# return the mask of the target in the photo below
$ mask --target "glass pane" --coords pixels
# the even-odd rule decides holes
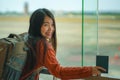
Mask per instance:
[[[84,39],[83,43],[84,45],[83,46],[84,50],[83,48],[84,52],[84,65],[87,66],[95,65],[96,62],[95,62],[97,51],[97,31],[98,27],[97,24],[98,26],[97,21],[97,17],[98,17],[96,12],[97,6],[97,0],[91,0],[93,1],[89,0],[84,0],[84,34],[83,32],[84,36],[83,39]]]
[[[116,77],[120,79],[120,75],[119,77],[120,73],[120,34],[119,36],[120,32],[120,13],[115,11],[114,9],[114,11],[110,11],[106,12],[108,11],[102,12],[102,10],[99,14],[99,51],[101,55],[108,55],[109,57],[109,72],[108,76],[106,73],[107,76]],[[102,0],[98,1],[100,2],[99,5],[99,6],[101,10],[103,5],[107,5],[109,7],[113,7],[118,6],[118,5],[120,2],[119,0],[110,1],[110,2],[108,1],[110,0],[103,1],[105,2],[104,4],[102,4]],[[110,4],[107,4],[106,2],[109,2]]]
[[[62,66],[81,66],[80,59],[81,61],[81,28],[82,22],[81,14],[82,0],[71,0],[73,1],[65,0],[47,0],[43,0],[42,3],[38,0],[37,1],[27,0],[26,2],[22,1],[20,1],[19,0],[19,5],[15,6],[17,7],[11,5],[16,5],[14,4],[18,3],[18,2],[14,1],[8,1],[7,6],[6,5],[6,1],[4,0],[0,0],[0,7],[3,7],[1,8],[0,9],[0,38],[6,37],[9,35],[7,34],[14,33],[19,34],[23,32],[27,32],[29,27],[29,22],[30,14],[37,8],[41,8],[39,7],[46,8],[47,8],[51,10],[55,16],[56,21],[57,37],[57,55],[56,55],[59,62]],[[40,80],[52,80],[53,75],[47,75],[44,74],[40,75]],[[46,3],[52,4],[55,3],[54,5],[46,5]],[[6,11],[2,13],[2,9]],[[24,9],[22,9],[18,8],[20,7]],[[9,6],[10,4],[11,6]]]
[[[109,2],[110,1],[108,0],[93,0],[93,2],[92,2],[88,0],[83,0],[84,2],[84,24],[84,35],[83,39],[84,41],[83,45],[84,51],[83,50],[84,58],[84,66],[88,65],[96,65],[96,55],[102,55],[109,56],[109,70],[108,74],[101,74],[104,76],[116,78],[120,78],[119,74],[120,74],[120,41],[120,13],[115,10],[119,9],[116,7],[115,9],[115,6],[118,6],[119,1],[117,0],[112,1],[112,0]],[[111,8],[109,8],[108,10],[108,7],[113,7]],[[106,7],[105,5],[107,5],[107,8]],[[114,10],[111,9],[113,9],[114,6]],[[109,3],[108,5],[108,1]]]
[[[82,65],[80,63],[81,55],[80,57],[81,53],[80,55],[81,51],[80,49],[81,47],[81,26],[80,28],[81,24],[81,17],[79,16],[75,16],[71,17],[66,15],[67,16],[62,17],[58,17],[56,18],[57,22],[57,31],[58,45],[57,56],[61,64],[61,65],[66,66],[76,66],[80,65],[78,66]]]
[[[80,9],[76,11],[74,11],[70,10],[72,11],[65,13],[67,12],[62,12],[65,14],[61,16],[57,16],[56,14],[57,30],[57,38],[58,42],[57,47],[58,45],[57,50],[57,56],[58,60],[62,66],[81,66],[81,61],[80,63],[81,57],[81,33],[82,17],[80,13],[81,13],[80,11],[82,6],[77,6],[77,4],[76,1],[74,1],[72,2],[76,4],[76,5],[73,6],[75,6]],[[78,3],[79,1],[79,5],[82,5],[82,0],[81,0],[77,1]]]

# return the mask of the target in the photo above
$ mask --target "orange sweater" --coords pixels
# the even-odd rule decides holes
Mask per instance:
[[[43,41],[39,41],[37,44],[37,63],[35,67],[35,69],[42,67],[40,66],[45,66],[49,71],[51,74],[63,80],[63,79],[65,80],[72,79],[76,79],[85,78],[91,76],[92,76],[92,67],[64,67],[60,65],[56,58],[56,53],[51,44],[49,43],[47,43],[47,48],[44,62],[43,64],[43,60],[44,50],[44,46],[42,42]]]

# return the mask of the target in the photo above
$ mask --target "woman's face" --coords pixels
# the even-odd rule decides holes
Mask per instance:
[[[50,17],[46,16],[45,16],[43,24],[41,28],[41,34],[47,39],[51,39],[54,31],[55,30],[53,21]]]

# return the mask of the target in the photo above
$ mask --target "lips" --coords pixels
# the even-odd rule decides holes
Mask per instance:
[[[52,32],[46,32],[46,36],[50,38],[51,38],[52,34]]]

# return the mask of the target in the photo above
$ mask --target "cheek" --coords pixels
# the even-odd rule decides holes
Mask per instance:
[[[52,30],[54,33],[55,29],[55,28],[53,28]]]
[[[45,28],[41,28],[41,33],[44,37],[46,30]]]

